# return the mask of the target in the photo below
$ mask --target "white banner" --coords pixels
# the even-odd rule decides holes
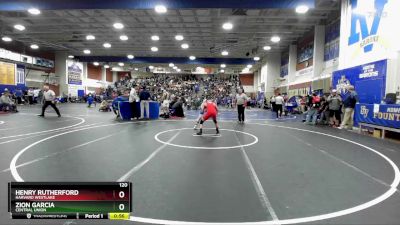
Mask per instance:
[[[341,18],[340,56],[340,69],[347,68],[367,63],[384,59],[396,57],[396,52],[400,50],[400,28],[399,30],[400,15],[399,11],[400,7],[400,0],[343,0]]]

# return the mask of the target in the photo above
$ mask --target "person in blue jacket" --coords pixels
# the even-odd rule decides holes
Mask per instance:
[[[90,93],[87,98],[88,107],[90,108],[93,103],[94,99],[92,94]]]
[[[129,101],[129,98],[130,90],[125,90],[123,94],[124,95],[121,95],[114,99],[112,103],[112,107],[114,112],[117,116],[118,117],[120,117],[119,113],[119,109],[118,106],[119,102],[122,102]]]

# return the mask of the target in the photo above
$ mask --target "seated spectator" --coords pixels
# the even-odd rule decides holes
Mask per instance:
[[[183,105],[185,101],[186,100],[182,97],[176,101],[172,106],[172,116],[179,117],[184,117],[184,114]]]
[[[115,98],[112,103],[112,107],[114,112],[117,116],[118,117],[120,117],[119,112],[119,102],[122,102],[129,101],[129,96],[130,90],[125,90],[123,94],[124,95],[121,95]]]
[[[10,96],[8,89],[5,89],[4,92],[0,98],[0,110],[5,111],[18,112],[17,107],[17,106],[13,101]]]

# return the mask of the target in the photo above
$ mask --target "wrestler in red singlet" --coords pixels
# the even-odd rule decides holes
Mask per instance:
[[[200,122],[200,129],[197,135],[202,135],[202,133],[203,123],[210,118],[212,118],[216,128],[216,134],[219,134],[219,130],[217,121],[218,109],[216,104],[212,101],[209,100],[204,103],[203,104],[203,109],[206,109],[206,113],[202,118]]]

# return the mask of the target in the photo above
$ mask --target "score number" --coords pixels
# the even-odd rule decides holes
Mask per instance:
[[[126,195],[126,192],[123,190],[122,190],[118,192],[118,198],[120,199],[124,199]],[[123,182],[124,183],[119,183],[119,187],[122,188],[129,188],[129,183]],[[120,203],[118,206],[118,210],[121,211],[125,211],[125,207],[126,208],[124,203]],[[117,215],[113,215],[116,216],[120,216],[124,214],[122,213],[121,213]]]

